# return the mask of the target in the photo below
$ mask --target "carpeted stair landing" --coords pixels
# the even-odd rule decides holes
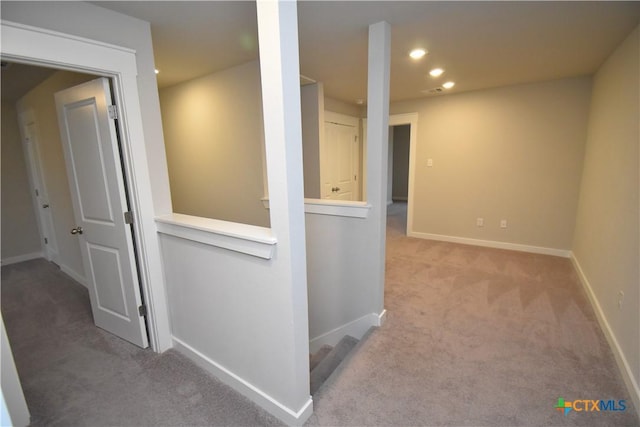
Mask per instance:
[[[331,376],[336,370],[347,356],[359,342],[356,338],[346,335],[333,347],[326,345],[322,346],[318,351],[310,356],[310,389],[311,395],[314,395],[319,389]]]

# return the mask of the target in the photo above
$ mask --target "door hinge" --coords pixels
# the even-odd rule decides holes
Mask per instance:
[[[38,196],[39,196],[39,192],[38,189],[33,190],[35,191],[35,195]]]
[[[125,224],[133,224],[133,213],[130,211],[126,211],[128,212],[124,212],[124,218]]]
[[[148,316],[147,315],[147,310],[146,305],[143,304],[138,307],[139,316],[144,317]]]
[[[108,108],[108,112],[110,120],[111,119],[118,119],[118,110],[116,105],[110,105],[106,108]]]
[[[48,240],[45,236],[44,240],[45,244],[48,244]]]

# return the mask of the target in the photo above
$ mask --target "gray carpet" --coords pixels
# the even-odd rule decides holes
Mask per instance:
[[[359,345],[340,367],[341,373],[321,388],[314,399],[314,413],[307,424],[311,426],[565,426],[636,426],[640,424],[609,348],[569,260],[561,258],[414,239],[404,237],[406,207],[395,205],[389,209],[385,306],[388,311],[387,322]],[[627,399],[626,412],[572,412],[565,416],[554,408],[559,396],[567,399]]]
[[[387,323],[360,342],[314,397],[314,413],[307,424],[311,426],[557,426],[636,426],[640,424],[599,326],[568,260],[559,258],[404,238],[404,213],[401,205],[393,205],[389,216],[386,300]],[[87,291],[43,260],[2,267],[2,311],[35,425],[134,426],[278,425],[277,420],[173,351],[160,355],[137,348],[92,326]],[[627,399],[628,409],[622,413],[571,413],[565,417],[553,408],[558,399]]]
[[[92,322],[88,294],[85,288],[62,273],[53,265],[42,259],[2,267],[2,312],[34,426],[219,426],[282,425],[278,420],[205,372],[177,352],[171,351],[158,355],[149,350],[142,350],[94,326]]]

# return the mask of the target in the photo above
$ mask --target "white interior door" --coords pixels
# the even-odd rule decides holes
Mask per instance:
[[[357,134],[358,135],[357,127],[340,123],[329,122],[325,122],[325,143],[323,168],[325,168],[323,175],[324,179],[323,186],[323,192],[324,198],[339,200],[358,200],[357,186],[358,164],[359,160],[358,155],[359,151]]]
[[[20,115],[19,121],[21,134],[24,146],[24,150],[31,186],[33,200],[37,215],[38,223],[42,240],[43,252],[47,260],[59,263],[59,255],[54,226],[52,213],[46,184],[42,177],[44,176],[42,167],[42,163],[40,153],[38,128],[33,111],[29,110]]]
[[[125,221],[124,213],[128,210],[115,121],[111,119],[108,110],[112,103],[109,81],[105,78],[100,78],[57,93],[55,97],[76,224],[71,231],[79,240],[95,325],[143,348],[149,345],[144,317],[140,314],[141,298],[131,228]]]

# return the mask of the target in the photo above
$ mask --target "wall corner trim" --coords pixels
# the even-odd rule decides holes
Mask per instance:
[[[348,201],[336,200],[320,199],[304,198],[304,209],[306,214],[313,214],[348,217],[359,218],[367,218],[372,206],[366,202],[358,201]],[[263,204],[266,209],[269,209],[269,199],[266,197],[261,199]]]
[[[157,229],[159,233],[197,242],[266,259],[272,259],[277,241],[273,235],[271,229],[257,226],[173,213],[156,217]]]
[[[194,348],[174,336],[173,339],[175,349],[192,360],[198,365],[235,390],[251,400],[270,413],[284,422],[288,425],[301,425],[309,418],[313,411],[313,404],[311,395],[298,411],[287,407],[271,396],[209,358]]]
[[[624,382],[633,401],[636,411],[640,418],[640,387],[634,376],[629,364],[613,332],[588,279],[574,253],[570,251],[570,258],[585,291],[593,308],[600,326],[614,355],[619,370],[623,378]]]
[[[361,218],[367,218],[371,209],[371,205],[366,202],[354,201],[322,200],[324,199],[307,199],[305,201],[305,213],[310,214],[316,214],[348,217]]]

